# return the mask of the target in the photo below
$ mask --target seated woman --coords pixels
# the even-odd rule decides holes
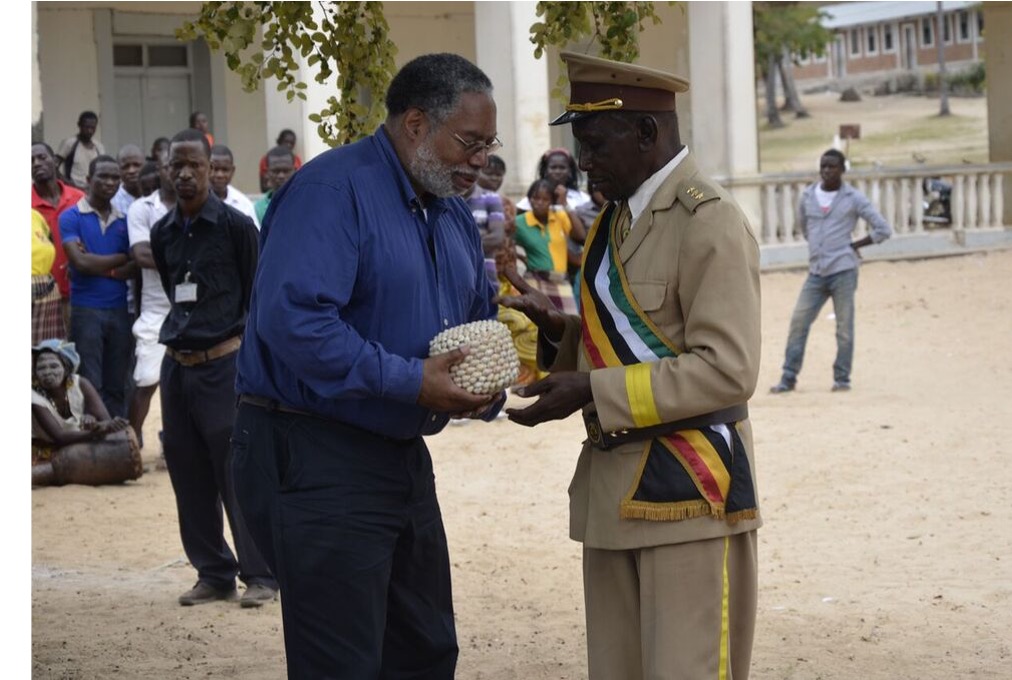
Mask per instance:
[[[126,419],[111,418],[96,390],[89,381],[76,373],[80,360],[73,344],[50,338],[32,347],[32,449],[33,485],[69,483],[97,484],[118,482],[139,477],[142,470],[136,439]]]
[[[564,312],[574,314],[578,312],[571,286],[567,278],[568,262],[568,238],[582,244],[586,237],[583,224],[565,203],[566,186],[553,184],[550,180],[540,179],[532,184],[527,193],[527,199],[531,207],[527,212],[517,215],[515,222],[516,230],[514,238],[517,244],[524,248],[528,278]],[[561,204],[563,209],[551,209]]]

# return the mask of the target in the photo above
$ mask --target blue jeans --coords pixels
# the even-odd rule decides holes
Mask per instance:
[[[92,383],[112,417],[126,417],[128,380],[133,354],[132,322],[126,307],[109,309],[72,306],[71,311],[70,336],[81,359],[79,374]]]
[[[858,269],[854,268],[826,276],[821,276],[810,273],[802,289],[791,319],[781,382],[793,386],[802,367],[807,339],[811,326],[828,298],[832,298],[836,322],[837,355],[833,366],[834,383],[849,384],[853,357],[854,337],[854,302],[858,279]]]

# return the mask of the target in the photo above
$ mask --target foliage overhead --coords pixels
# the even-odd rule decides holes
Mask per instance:
[[[827,45],[832,39],[832,33],[821,24],[820,19],[827,16],[826,12],[808,3],[782,2],[753,2],[755,64],[764,72],[768,66],[770,58],[779,59],[786,48],[787,52],[798,57],[803,57],[813,54],[821,56],[825,54]]]
[[[322,110],[308,116],[316,124],[319,136],[333,147],[372,133],[385,117],[383,98],[372,94],[385,92],[395,71],[394,57],[398,49],[389,39],[389,29],[381,2],[339,2],[317,3],[322,17],[315,18],[311,2],[205,2],[197,20],[185,23],[177,33],[178,39],[190,41],[202,36],[212,50],[220,50],[225,54],[227,66],[241,77],[243,88],[250,92],[257,90],[265,78],[276,78],[278,91],[285,91],[289,102],[297,98],[305,101],[307,84],[300,77],[300,57],[308,67],[317,67],[316,82],[327,83],[335,76],[339,96],[331,96]]]
[[[205,39],[210,49],[223,51],[228,67],[240,76],[245,91],[256,91],[265,79],[276,78],[278,91],[284,91],[289,101],[307,99],[300,65],[319,68],[314,80],[325,84],[335,77],[339,96],[330,97],[325,108],[309,115],[322,139],[333,147],[371,134],[385,116],[384,95],[396,70],[394,58],[398,49],[390,40],[382,2],[318,2],[320,15],[315,16],[311,2],[204,2],[198,19],[185,23],[176,36],[181,40]],[[541,58],[550,46],[559,48],[586,40],[588,46],[598,43],[602,57],[630,63],[639,56],[638,35],[645,21],[660,24],[651,2],[537,2],[537,21],[529,28],[536,58]],[[566,78],[562,76],[552,94],[559,97]]]

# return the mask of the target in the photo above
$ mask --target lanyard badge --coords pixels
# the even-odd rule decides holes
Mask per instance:
[[[185,275],[183,282],[176,285],[174,293],[174,299],[175,303],[193,303],[197,301],[197,284],[190,281],[191,273],[188,271]]]

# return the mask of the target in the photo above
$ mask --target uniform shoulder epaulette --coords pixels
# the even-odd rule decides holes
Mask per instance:
[[[720,196],[718,192],[711,182],[697,176],[681,181],[676,190],[678,200],[691,212],[695,212],[699,206],[713,200],[720,200]]]

